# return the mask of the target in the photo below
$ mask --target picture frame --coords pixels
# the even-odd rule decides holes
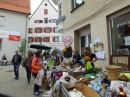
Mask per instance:
[[[110,62],[111,65],[122,66],[122,68],[126,70],[130,70],[130,55],[111,55]]]

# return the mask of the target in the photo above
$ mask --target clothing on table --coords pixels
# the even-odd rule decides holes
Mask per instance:
[[[93,53],[89,56],[91,59],[92,62],[93,60],[93,59],[97,56]],[[93,68],[91,69],[94,69],[94,63],[91,63],[91,64]]]

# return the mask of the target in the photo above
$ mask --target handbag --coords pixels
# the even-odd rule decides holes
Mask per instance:
[[[22,64],[22,67],[26,67],[26,61],[24,60]]]

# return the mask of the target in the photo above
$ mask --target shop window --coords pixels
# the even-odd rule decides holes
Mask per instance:
[[[59,42],[59,37],[54,37],[53,40],[55,42]]]
[[[28,37],[28,43],[31,43],[32,41],[32,37]]]
[[[75,9],[76,8],[83,3],[83,0],[72,0],[72,9]]]
[[[4,22],[5,18],[4,16],[0,16],[0,26],[4,26]]]
[[[48,18],[44,18],[44,23],[48,23]]]
[[[48,14],[48,9],[44,9],[44,13],[45,15]]]
[[[0,50],[2,47],[2,39],[0,39]]]
[[[130,54],[130,12],[127,13],[119,16],[118,16],[114,18],[112,18],[110,19],[111,31],[111,36],[112,54],[123,54],[125,55]]]
[[[50,33],[50,27],[46,27],[46,33]]]
[[[41,38],[40,37],[36,37],[35,41],[38,42],[42,41],[41,40]]]
[[[33,28],[28,28],[28,33],[33,33]]]

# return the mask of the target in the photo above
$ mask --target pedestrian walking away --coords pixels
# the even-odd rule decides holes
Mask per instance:
[[[31,74],[30,67],[31,63],[30,65],[31,61],[31,58],[33,58],[33,53],[34,52],[30,51],[29,50],[28,55],[25,59],[26,67],[25,66],[26,70],[26,75],[27,73],[26,77],[27,75],[27,80],[28,84],[30,84]]]
[[[21,63],[22,57],[21,59],[21,55],[17,54],[19,53],[17,49],[15,52],[15,54],[12,59],[11,63],[14,65],[14,70],[15,78],[14,79],[18,80],[19,78],[19,67]]]

